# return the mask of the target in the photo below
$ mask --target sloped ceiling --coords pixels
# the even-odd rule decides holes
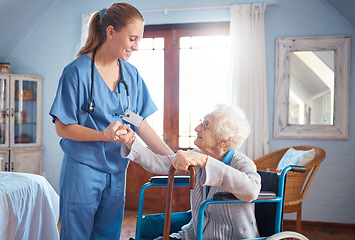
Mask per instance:
[[[10,58],[13,54],[31,34],[36,27],[44,20],[47,15],[59,0],[0,0],[0,29],[1,33],[0,42],[1,49],[0,54],[0,60],[5,61]],[[353,11],[355,8],[355,0],[323,0],[337,11],[351,24],[355,27],[355,15]]]
[[[26,39],[30,36],[33,31],[45,18],[48,13],[54,5],[59,0],[33,0],[29,1],[25,0],[0,0],[0,29],[1,33],[0,42],[0,60],[6,61],[7,58],[11,57],[12,53],[18,49]]]
[[[290,87],[294,93],[302,102],[306,102],[325,93],[331,89],[332,92],[334,89],[334,51],[304,52],[298,51],[291,54],[291,66]]]
[[[354,27],[355,27],[355,16],[354,12],[355,6],[355,1],[353,0],[323,0],[326,1],[328,3],[341,15]]]

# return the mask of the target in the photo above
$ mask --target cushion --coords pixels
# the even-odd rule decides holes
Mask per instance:
[[[160,236],[163,236],[165,219],[165,215],[166,214],[162,213],[161,214],[157,214],[147,215],[142,216],[141,229],[141,236],[140,240],[150,240],[156,238]],[[182,226],[190,222],[192,216],[191,215],[191,210],[184,212],[175,212],[171,213],[171,224],[170,233],[176,232],[180,231]]]
[[[307,163],[315,158],[315,150],[313,149],[307,151],[301,150],[297,150],[291,147],[284,155],[281,159],[276,169],[277,170],[281,170],[285,167],[291,165],[300,165],[304,166]]]

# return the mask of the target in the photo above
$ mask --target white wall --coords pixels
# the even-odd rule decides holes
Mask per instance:
[[[353,47],[355,34],[354,27],[322,0],[274,0],[280,4],[267,6],[265,16],[268,101],[270,132],[270,151],[293,145],[314,145],[324,148],[328,154],[320,168],[310,188],[303,205],[303,220],[326,222],[355,223],[355,177],[352,171],[355,167],[355,130],[354,125],[355,119],[354,96],[355,80],[352,73],[351,78],[350,121],[349,140],[344,141],[334,140],[284,140],[272,138],[273,124],[275,61],[275,41],[277,37],[294,36],[343,35],[351,35]],[[43,169],[46,173],[46,177],[58,192],[60,169],[63,155],[59,145],[59,141],[48,113],[52,103],[63,67],[74,58],[76,48],[80,41],[81,23],[81,15],[85,13],[99,10],[110,5],[113,1],[103,0],[99,1],[89,0],[56,0],[48,9],[48,14],[34,26],[33,30],[23,43],[12,47],[10,60],[13,73],[39,74],[44,77],[43,84],[42,126],[43,132],[42,138],[45,149],[43,153]],[[162,13],[144,13],[146,24],[178,23],[187,22],[220,21],[229,21],[229,8],[224,9],[200,10]],[[153,0],[149,1],[141,0],[126,1],[142,10],[149,9],[171,8],[226,5],[248,1],[227,0],[223,1],[213,0],[181,0],[177,1],[169,0]],[[354,46],[351,55],[351,73],[355,72],[354,55]],[[0,44],[0,53],[4,47]],[[291,214],[291,218],[295,217]]]

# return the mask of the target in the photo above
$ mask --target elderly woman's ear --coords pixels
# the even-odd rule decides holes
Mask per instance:
[[[223,148],[227,147],[230,143],[231,141],[231,137],[229,137],[225,140],[221,140],[218,146],[219,148]]]

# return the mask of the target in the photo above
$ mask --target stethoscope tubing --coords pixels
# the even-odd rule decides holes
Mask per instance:
[[[129,89],[127,84],[123,77],[121,61],[122,60],[118,59],[120,76],[119,75],[118,86],[117,85],[118,89],[120,103],[123,114],[120,116],[126,115],[130,107]],[[94,79],[94,72],[95,64],[94,64],[97,48],[95,48],[93,52],[93,54],[91,66],[91,91],[90,95],[89,112],[94,112],[94,108],[95,108],[93,99]],[[123,107],[123,105],[120,88],[120,83],[123,83],[125,87],[128,101],[127,100],[128,106],[126,112]],[[121,114],[117,114],[115,115],[119,115]]]

